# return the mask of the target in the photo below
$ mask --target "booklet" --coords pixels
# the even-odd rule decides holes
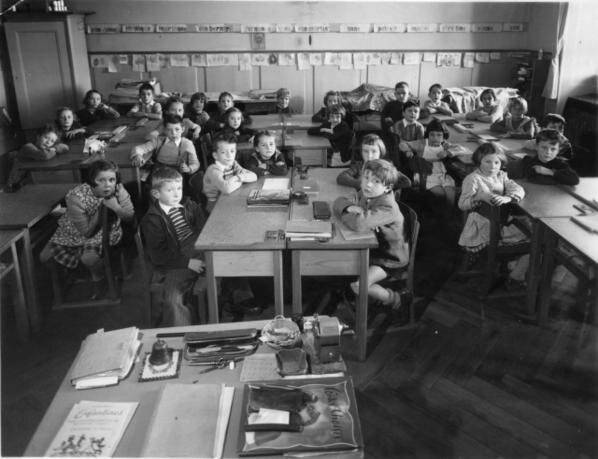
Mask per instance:
[[[100,457],[109,457],[113,455],[116,448],[138,405],[138,402],[109,402],[79,401],[73,407],[44,455],[48,457],[81,457],[85,456]]]

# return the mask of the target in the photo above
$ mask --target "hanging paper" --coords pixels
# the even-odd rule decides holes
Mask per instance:
[[[470,52],[468,52],[463,54],[463,67],[466,68],[473,68],[474,64],[475,54]]]
[[[421,61],[421,53],[415,52],[405,52],[407,53],[403,53],[403,64],[406,65],[419,65]]]
[[[283,66],[290,66],[295,64],[295,54],[293,53],[279,53],[278,56],[278,65]]]
[[[471,30],[471,25],[468,23],[444,23],[439,25],[439,32],[444,33],[469,33]]]
[[[490,60],[500,60],[501,58],[501,53],[499,52],[491,52],[490,55]]]
[[[275,32],[280,33],[292,33],[294,30],[294,24],[275,24]]]
[[[241,26],[241,32],[244,33],[265,33],[274,30],[274,26],[273,25],[265,24],[244,24],[242,25]]]
[[[193,53],[195,54],[191,54],[191,65],[195,67],[203,67],[207,66],[207,59],[206,54],[198,53]]]
[[[251,54],[248,53],[238,54],[239,70],[242,71],[247,71],[251,70]]]
[[[171,54],[170,57],[170,66],[173,67],[188,67],[189,65],[189,56],[186,54]]]
[[[322,33],[330,31],[330,24],[295,24],[295,32],[302,33]]]
[[[307,53],[297,53],[297,64],[298,70],[307,70],[311,68],[311,65],[309,59],[309,54]]]
[[[159,71],[160,69],[160,62],[158,56],[158,54],[147,54],[145,56],[147,71],[150,72]]]
[[[194,28],[195,32],[204,33],[230,33],[235,32],[235,24],[195,24]]]
[[[118,24],[90,24],[87,28],[88,33],[91,34],[117,33],[121,33],[121,26]]]
[[[206,62],[208,67],[217,66],[234,66],[238,65],[238,59],[236,54],[219,53],[215,54],[207,54],[206,58]]]
[[[350,53],[339,53],[340,57],[339,69],[343,70],[347,69],[348,70],[353,68],[352,58],[352,54]]]
[[[160,68],[161,69],[168,68],[170,62],[169,55],[158,53],[158,60]]]
[[[159,33],[180,33],[187,32],[188,28],[187,24],[157,24],[156,27],[156,32]]]
[[[122,32],[125,33],[153,33],[155,29],[153,24],[123,24],[122,27]]]
[[[255,66],[268,66],[269,64],[269,56],[271,55],[264,53],[254,53],[256,54],[251,54],[251,64]]]
[[[382,65],[381,64],[381,58],[379,53],[367,53],[367,65],[374,66]]]
[[[339,31],[342,33],[369,33],[370,31],[370,25],[368,22],[367,24],[363,23],[361,24],[340,24]]]
[[[478,52],[476,53],[475,54],[475,60],[476,62],[485,63],[489,63],[490,59],[490,56],[488,52]]]
[[[433,33],[437,32],[438,28],[438,24],[434,23],[427,23],[425,24],[407,24],[406,28],[408,33]]]
[[[366,69],[367,67],[367,53],[353,53],[353,57],[354,67],[356,69]]]
[[[437,67],[461,67],[461,53],[454,53],[438,52],[437,57],[436,63]]]
[[[94,55],[91,59],[91,67],[94,68],[107,68],[108,66],[108,56],[106,55]]]
[[[117,57],[118,64],[123,65],[127,65],[128,63],[128,55],[126,54],[119,54]]]
[[[323,58],[321,53],[309,53],[309,61],[312,66],[321,66],[323,63]]]
[[[384,65],[389,64],[391,59],[391,53],[389,52],[382,52],[384,53],[379,53],[380,57],[381,64]]]
[[[107,67],[107,71],[110,73],[116,73],[118,70],[114,61],[114,59],[116,56],[109,55],[108,57],[107,55],[107,62],[108,66]]]
[[[500,23],[473,23],[471,29],[472,32],[483,33],[501,32],[502,30],[502,24]]]
[[[140,54],[133,54],[132,59],[132,70],[138,72],[144,72],[146,71],[145,64],[145,59],[144,55]]]
[[[394,52],[392,52],[390,58],[390,62],[388,62],[392,65],[397,65],[401,64],[402,60],[402,53]]]
[[[373,31],[376,33],[404,33],[406,29],[406,24],[373,24]]]
[[[424,52],[423,55],[423,61],[426,62],[435,62],[436,60],[436,53],[432,52]]]
[[[340,65],[340,53],[332,53],[328,52],[324,54],[324,65]]]
[[[523,32],[524,30],[524,23],[504,23],[502,29],[505,32]]]

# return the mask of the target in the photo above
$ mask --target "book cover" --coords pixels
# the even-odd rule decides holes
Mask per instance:
[[[279,205],[288,205],[290,201],[290,189],[277,189],[265,190],[263,189],[259,190],[251,190],[247,198],[247,205],[250,206]]]
[[[332,223],[328,221],[310,220],[288,220],[285,229],[285,235],[288,237],[332,237]]]
[[[353,230],[341,223],[337,226],[344,239],[348,241],[364,239],[369,239],[376,236],[372,230],[363,231],[363,232]]]
[[[75,457],[92,456],[109,457],[113,455],[116,448],[138,405],[138,402],[109,402],[79,401],[73,407],[44,455],[50,457]]]
[[[361,431],[352,382],[350,378],[341,380],[299,380],[245,385],[239,434],[238,453],[242,456],[274,454],[303,451],[307,452],[351,450],[362,446]],[[268,417],[272,412],[276,418],[271,431],[259,427],[261,420],[269,421]],[[290,429],[277,428],[276,424],[280,425],[286,422]]]

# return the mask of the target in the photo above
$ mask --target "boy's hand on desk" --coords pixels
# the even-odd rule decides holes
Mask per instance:
[[[531,167],[537,174],[549,176],[554,176],[554,171],[550,169],[540,165],[535,165]]]
[[[324,133],[333,134],[333,129],[331,128],[322,128],[321,127],[320,132]]]
[[[190,167],[185,163],[181,163],[179,167],[180,172],[185,173],[190,173],[191,171]]]
[[[362,208],[358,206],[352,205],[348,207],[345,210],[346,213],[357,214],[363,214],[364,212]]]
[[[496,195],[496,194],[491,196],[491,204],[498,206],[510,203],[512,200],[510,197],[501,195]]]
[[[201,259],[197,259],[191,258],[188,263],[188,268],[193,271],[197,273],[202,273],[205,269],[205,264]]]

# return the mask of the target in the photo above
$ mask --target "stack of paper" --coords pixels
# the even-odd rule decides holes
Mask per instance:
[[[332,236],[332,223],[328,221],[310,220],[289,220],[286,225],[285,232],[285,237],[293,239],[305,239],[309,240],[318,239],[330,239]]]
[[[140,343],[138,337],[139,331],[135,326],[123,329],[115,330],[108,332],[101,330],[87,337],[82,344],[71,374],[71,383],[78,389],[83,389],[113,385],[128,375],[133,365]]]
[[[285,206],[289,204],[290,198],[289,179],[284,177],[282,178],[269,178],[265,179],[261,189],[252,190],[249,194],[247,200],[247,205],[252,207],[259,206]]]

